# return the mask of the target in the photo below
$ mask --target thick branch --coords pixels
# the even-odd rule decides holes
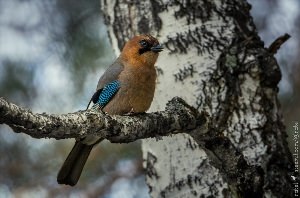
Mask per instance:
[[[208,116],[204,113],[200,113],[196,110],[188,105],[181,98],[173,98],[167,105],[165,111],[146,114],[141,114],[133,116],[119,116],[117,115],[111,116],[100,111],[93,109],[85,111],[81,111],[61,115],[37,114],[11,103],[0,97],[0,124],[6,124],[12,128],[15,132],[21,132],[36,138],[53,138],[57,139],[76,138],[86,135],[96,135],[112,142],[124,143],[146,138],[168,135],[171,133],[183,132],[188,133],[192,130],[203,126],[206,122]]]
[[[202,148],[206,148],[206,151],[212,163],[219,169],[238,196],[249,197],[262,197],[263,175],[260,170],[256,167],[248,165],[241,152],[238,151],[226,137],[220,137],[216,130],[213,130],[207,114],[204,112],[200,113],[195,109],[187,104],[181,99],[177,97],[171,100],[167,105],[165,111],[129,116],[111,116],[106,114],[101,111],[94,109],[61,115],[35,114],[28,110],[24,109],[1,98],[0,99],[0,124],[7,124],[16,132],[22,132],[36,138],[54,138],[58,139],[75,138],[92,134],[116,143],[126,143],[141,139],[152,137],[164,136],[177,133],[189,133]]]

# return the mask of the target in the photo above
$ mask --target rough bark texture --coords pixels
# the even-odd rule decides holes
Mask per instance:
[[[281,72],[273,54],[268,51],[258,36],[249,11],[251,7],[245,0],[193,0],[189,1],[177,0],[159,0],[137,1],[115,0],[111,1],[101,0],[101,9],[103,10],[112,44],[118,54],[125,41],[136,34],[145,33],[150,33],[157,37],[166,48],[165,52],[160,55],[157,65],[158,79],[154,103],[150,111],[162,110],[166,102],[175,96],[179,96],[198,109],[205,109],[213,119],[208,132],[229,138],[229,142],[218,139],[200,141],[197,135],[193,136],[195,140],[188,135],[178,134],[171,137],[165,137],[158,141],[154,139],[143,141],[143,152],[150,194],[155,197],[292,197],[293,193],[292,183],[290,175],[293,170],[292,158],[287,146],[285,129],[282,123],[280,108],[277,98],[278,89],[277,85],[281,78]],[[242,154],[245,161],[234,158],[234,147],[235,151]],[[255,169],[243,170],[246,164],[252,165]],[[244,180],[253,180],[240,185],[238,183]],[[250,184],[248,192],[244,184]]]
[[[79,138],[86,135],[95,135],[116,143],[123,143],[132,142],[136,140],[150,137],[154,137],[158,138],[165,135],[175,134],[179,132],[194,133],[194,130],[201,131],[202,136],[206,138],[207,126],[209,119],[205,112],[200,113],[192,107],[188,106],[181,98],[175,98],[168,103],[165,111],[148,114],[144,114],[128,116],[112,116],[103,113],[99,109],[95,108],[89,110],[70,113],[63,115],[35,114],[28,110],[24,109],[6,101],[2,98],[0,98],[0,124],[6,124],[12,128],[15,132],[21,132],[29,135],[35,138],[53,138],[58,139],[75,138]]]

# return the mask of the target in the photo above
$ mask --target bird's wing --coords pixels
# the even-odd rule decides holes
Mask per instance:
[[[124,67],[120,60],[120,58],[119,58],[111,65],[110,65],[101,77],[98,82],[97,89],[97,90],[102,89],[109,83],[114,82],[112,81],[118,80],[119,74],[123,71]]]
[[[99,79],[97,87],[97,90],[93,95],[87,107],[87,109],[88,109],[91,102],[95,104],[97,104],[102,108],[110,101],[117,92],[121,86],[119,80],[118,82],[118,78],[119,74],[123,71],[123,66],[121,63],[120,59],[118,58],[104,73],[100,79]]]
[[[92,96],[92,99],[93,103],[98,105],[102,108],[110,101],[117,92],[119,90],[120,86],[120,82],[117,80],[116,80],[109,83],[102,89],[101,88],[99,92],[98,90],[94,95],[95,95],[94,99]],[[98,92],[100,93],[98,94],[97,92]]]

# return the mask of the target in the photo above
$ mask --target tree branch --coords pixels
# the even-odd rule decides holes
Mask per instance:
[[[96,135],[104,139],[117,143],[126,143],[141,139],[152,137],[165,136],[173,133],[188,133],[195,129],[205,125],[208,119],[208,115],[204,112],[200,113],[195,109],[187,104],[181,98],[173,98],[167,105],[165,111],[144,114],[140,114],[132,116],[121,116],[117,115],[111,116],[102,112],[102,111],[93,109],[60,115],[50,115],[45,113],[37,114],[9,102],[2,98],[0,98],[0,124],[6,124],[12,128],[15,132],[21,132],[29,135],[35,138],[53,138],[57,139],[78,138],[87,135]]]
[[[45,113],[39,114],[35,114],[30,111],[9,102],[0,97],[0,124],[6,124],[12,128],[15,132],[21,132],[29,135],[35,138],[53,138],[57,139],[78,138],[87,135],[96,135],[111,142],[118,143],[126,143],[145,138],[165,136],[178,133],[187,133],[191,135],[198,144],[200,146],[205,149],[211,161],[221,172],[238,196],[247,197],[262,197],[263,172],[255,166],[248,165],[241,152],[236,149],[227,137],[222,137],[212,125],[206,112],[201,112],[190,106],[180,98],[176,97],[167,103],[165,111],[130,116],[108,115],[97,109],[93,109],[60,115],[50,115]]]
[[[290,37],[290,35],[286,33],[286,34],[283,35],[279,37],[269,46],[268,51],[273,54],[273,55],[277,53],[277,52],[283,43],[284,44]]]

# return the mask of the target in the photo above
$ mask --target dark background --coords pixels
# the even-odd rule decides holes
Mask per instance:
[[[43,112],[60,114],[85,109],[88,102],[96,87],[98,79],[109,64],[114,60],[115,56],[109,42],[105,26],[100,11],[99,0],[79,1],[63,0],[0,0],[0,96],[6,98],[10,101],[39,113]],[[115,198],[119,197],[138,198],[149,197],[143,174],[140,142],[128,144],[111,144],[105,141],[93,151],[90,157],[79,182],[76,187],[61,186],[56,183],[56,175],[73,144],[74,140],[62,140],[58,141],[47,139],[38,140],[25,135],[12,132],[6,125],[0,125],[0,197],[18,197],[22,196],[39,197],[97,197]],[[279,95],[287,129],[290,135],[289,139],[291,151],[293,152],[292,127],[295,121],[300,121],[300,97],[299,93],[300,83],[299,76],[300,70],[298,58],[300,54],[300,4],[298,0],[250,0],[253,7],[251,11],[261,37],[267,48],[278,36],[288,33],[292,36],[279,51],[276,55],[284,76],[279,85],[280,89]]]

